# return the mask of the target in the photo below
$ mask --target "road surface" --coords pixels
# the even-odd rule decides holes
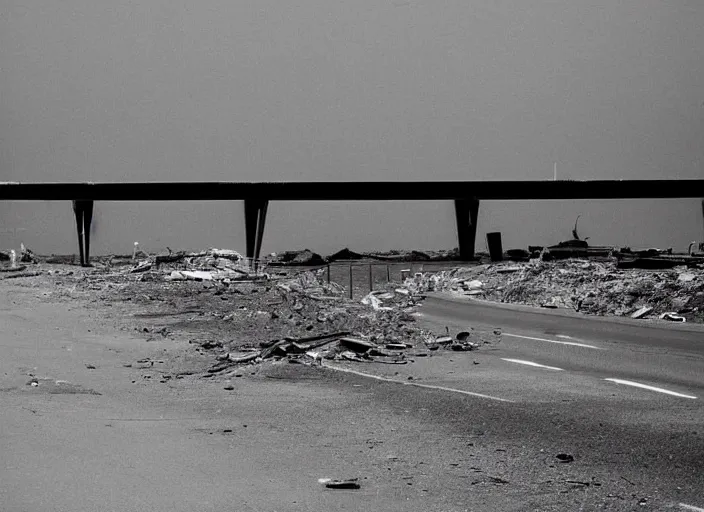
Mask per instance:
[[[421,308],[421,322],[453,329],[482,323],[503,328],[502,342],[468,353],[438,352],[405,366],[354,365],[314,368],[288,364],[268,364],[238,377],[209,377],[187,373],[209,366],[209,357],[168,339],[148,343],[119,327],[105,305],[48,300],[44,288],[2,282],[0,297],[0,454],[0,511],[350,511],[696,510],[704,505],[704,422],[701,348],[696,333],[674,334],[614,325],[588,328],[578,320],[530,317],[508,310],[429,301]],[[318,479],[359,477],[360,491],[325,490]],[[677,395],[610,381],[609,377],[673,391]]]

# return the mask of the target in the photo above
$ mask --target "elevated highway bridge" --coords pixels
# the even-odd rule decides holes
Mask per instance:
[[[176,201],[243,200],[246,230],[246,256],[259,259],[269,201],[332,201],[449,200],[454,201],[460,259],[470,260],[474,255],[478,213],[481,200],[629,199],[656,198],[704,198],[704,179],[686,180],[667,180],[523,181],[430,181],[316,182],[179,182],[103,183],[83,182],[40,183],[0,182],[0,200],[73,201],[81,264],[88,265],[90,254],[90,230],[94,201]]]

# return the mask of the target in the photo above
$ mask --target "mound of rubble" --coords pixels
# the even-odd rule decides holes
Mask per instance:
[[[358,302],[346,299],[344,289],[334,283],[325,283],[322,279],[323,273],[303,272],[293,278],[281,280],[258,304],[258,311],[235,311],[225,317],[240,335],[247,333],[248,339],[245,343],[233,342],[217,344],[218,359],[222,362],[211,370],[217,373],[235,364],[257,363],[268,358],[288,358],[292,363],[315,364],[325,359],[388,364],[406,364],[416,357],[425,357],[438,350],[470,351],[490,341],[469,331],[459,333],[453,338],[449,336],[437,336],[415,326],[414,309],[422,298],[404,288],[374,291]]]
[[[125,304],[126,318],[131,316],[129,307],[138,308],[137,318],[168,319],[149,323],[137,320],[135,329],[151,340],[157,334],[164,337],[185,336],[200,352],[215,355],[217,362],[209,371],[214,374],[229,368],[259,363],[268,359],[283,359],[309,365],[320,364],[325,360],[388,364],[405,364],[442,350],[469,351],[500,339],[500,332],[476,334],[471,328],[451,337],[449,332],[435,334],[419,328],[413,314],[423,296],[390,284],[387,288],[371,292],[360,301],[347,298],[347,290],[333,282],[327,282],[326,270],[300,271],[289,269],[253,268],[251,262],[234,251],[212,249],[196,253],[172,253],[119,262],[107,260],[90,269],[49,272],[59,288],[94,301]]]
[[[567,308],[588,314],[601,315],[632,316],[637,319],[655,315],[670,320],[704,322],[704,268],[682,266],[660,271],[618,268],[617,261],[596,262],[579,259],[571,259],[549,262],[533,259],[526,263],[496,264],[482,265],[435,273],[417,274],[406,281],[406,286],[415,293],[431,291],[445,291],[493,301],[556,308]]]

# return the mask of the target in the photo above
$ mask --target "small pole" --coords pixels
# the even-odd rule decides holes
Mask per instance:
[[[349,269],[349,298],[352,299],[353,297],[353,276],[352,265],[350,262]]]
[[[373,290],[373,272],[372,265],[370,262],[369,267],[369,291],[372,292]]]
[[[328,264],[327,267],[327,283],[330,284],[331,280],[331,275],[330,264]]]
[[[388,264],[386,266],[387,279],[387,283],[391,282],[390,281],[390,268]]]

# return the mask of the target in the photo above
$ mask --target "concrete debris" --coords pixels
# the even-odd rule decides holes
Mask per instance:
[[[361,487],[359,483],[357,477],[352,479],[342,480],[331,480],[324,482],[326,487],[332,489],[360,489]]]
[[[497,269],[498,274],[499,273],[510,273],[517,272],[521,270],[521,267],[515,266],[511,266],[509,267],[504,267]]]
[[[201,281],[206,280],[210,281],[213,280],[213,275],[211,272],[199,271],[172,271],[170,275],[166,278],[173,281],[184,280],[188,280]]]
[[[631,318],[637,319],[646,317],[651,311],[652,313],[653,308],[648,306],[645,306],[640,308],[633,313],[631,314]]]
[[[245,355],[230,353],[228,355],[228,360],[234,363],[238,364],[251,362],[255,360],[260,356],[260,352],[252,352],[254,353],[244,354]]]
[[[37,263],[38,261],[34,253],[30,250],[21,242],[20,251],[20,262],[27,263]]]
[[[353,351],[362,353],[366,352],[370,349],[378,347],[373,343],[361,339],[353,338],[349,338],[341,338],[339,341],[341,345]]]
[[[569,463],[574,461],[574,457],[570,454],[562,453],[560,453],[555,456],[559,463]]]
[[[673,312],[666,312],[659,315],[660,320],[661,319],[668,320],[670,321],[683,323],[686,322],[686,318]]]
[[[274,255],[270,257],[268,263],[269,265],[284,266],[313,266],[325,264],[325,260],[318,254],[306,249],[302,250],[296,251],[285,251]]]
[[[685,282],[690,282],[695,280],[697,276],[695,274],[688,272],[684,273],[680,273],[678,276],[678,281]]]
[[[390,298],[387,294],[382,294],[379,292],[371,292],[361,300],[361,303],[367,305],[371,305],[374,310],[384,310],[389,311],[393,309],[393,308],[381,305],[382,301],[380,300],[382,295],[388,299],[393,298],[393,294]]]
[[[551,308],[564,308],[595,315],[631,316],[637,318],[671,312],[684,317],[689,321],[704,322],[704,264],[680,266],[665,270],[621,269],[616,260],[601,261],[578,259],[567,259],[548,262],[536,258],[526,263],[498,264],[487,264],[458,268],[406,278],[404,285],[413,297],[426,292],[443,292],[458,296],[469,296],[497,302],[514,303]],[[482,283],[482,288],[475,288],[477,280]]]
[[[127,272],[132,273],[141,273],[148,272],[159,273],[162,266],[172,266],[172,269],[163,269],[164,273],[168,274],[166,279],[175,281],[196,280],[215,280],[222,281],[263,279],[267,277],[264,272],[265,268],[261,264],[255,272],[245,257],[235,251],[224,249],[210,249],[206,251],[194,253],[179,252],[175,253],[171,251],[167,254],[151,256],[140,251],[135,253],[135,257],[142,253],[148,258],[137,261]],[[173,270],[173,266],[180,267]]]

